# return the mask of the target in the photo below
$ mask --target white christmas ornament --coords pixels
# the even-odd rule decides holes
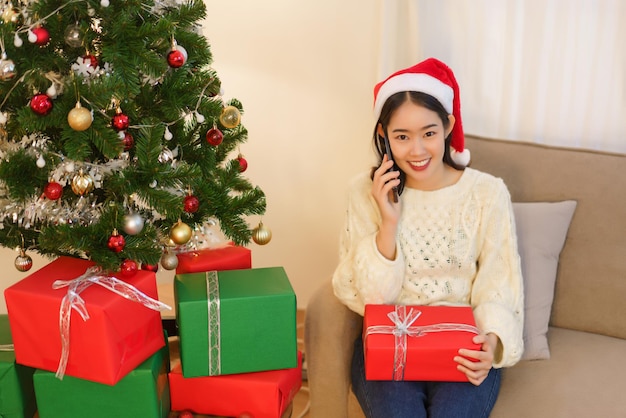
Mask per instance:
[[[18,48],[22,46],[23,45],[23,41],[22,40],[19,36],[17,32],[16,31],[14,38],[14,46]]]
[[[53,99],[55,99],[57,96],[57,91],[55,86],[54,83],[46,90],[46,94]]]
[[[31,43],[35,43],[37,40],[37,35],[34,33],[29,29],[27,33],[28,33],[28,41]]]

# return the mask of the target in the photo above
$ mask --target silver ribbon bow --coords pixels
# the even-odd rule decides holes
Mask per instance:
[[[115,277],[104,274],[101,267],[97,266],[93,266],[88,268],[85,273],[77,278],[70,280],[56,280],[52,285],[53,289],[59,289],[64,287],[68,287],[67,294],[62,298],[59,314],[59,323],[62,345],[62,353],[56,373],[56,377],[62,380],[66,370],[70,349],[70,329],[71,309],[75,310],[82,318],[85,321],[89,319],[89,315],[85,305],[85,301],[81,298],[80,293],[93,284],[99,285],[131,301],[141,303],[146,307],[153,310],[160,311],[172,308],[165,304],[148,296],[135,287]]]

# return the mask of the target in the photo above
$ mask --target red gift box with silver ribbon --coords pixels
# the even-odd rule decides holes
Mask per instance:
[[[302,385],[302,353],[298,351],[298,360],[297,367],[277,370],[216,376],[207,376],[187,378],[183,377],[180,362],[174,357],[172,370],[169,374],[169,379],[172,411],[191,411],[196,414],[205,414],[230,417],[249,416],[256,418],[278,418],[282,417]]]
[[[365,360],[365,372],[367,380],[445,381],[467,381],[466,375],[458,370],[454,357],[458,355],[458,350],[462,348],[480,351],[480,345],[473,343],[472,338],[480,332],[476,327],[472,309],[468,306],[415,306],[377,305],[367,304],[365,308],[363,327],[363,337]]]
[[[164,346],[163,330],[159,311],[170,308],[157,300],[156,275],[152,272],[141,270],[131,277],[122,280],[103,272],[90,261],[69,257],[60,257],[44,267],[6,289],[5,296],[13,340],[16,362],[30,367],[55,372],[58,378],[68,375],[100,383],[113,385]]]

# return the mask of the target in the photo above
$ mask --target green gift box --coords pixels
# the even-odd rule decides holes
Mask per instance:
[[[175,275],[174,285],[177,322],[179,330],[181,362],[183,377],[211,376],[283,369],[297,367],[296,306],[296,296],[283,267],[261,268],[207,272]]]
[[[81,418],[87,416],[91,418],[127,418],[144,417],[167,418],[170,411],[170,397],[168,375],[170,368],[169,349],[167,344],[146,360],[114,385],[109,385],[65,375],[62,380],[58,379],[53,372],[37,370],[34,375],[34,384],[40,418]]]
[[[35,394],[33,384],[33,374],[35,369],[21,365],[15,363],[15,356],[12,350],[12,340],[9,322],[7,315],[0,315],[0,417],[7,418],[32,418],[36,411],[36,405]]]

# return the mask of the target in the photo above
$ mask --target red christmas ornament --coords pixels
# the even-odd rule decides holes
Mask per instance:
[[[237,159],[237,160],[239,164],[239,170],[240,172],[244,172],[246,171],[248,167],[248,163],[246,159],[240,154]]]
[[[179,412],[178,418],[193,418],[194,416],[194,415],[191,411],[187,410],[186,410]]]
[[[168,53],[167,58],[168,63],[170,67],[175,68],[179,68],[183,66],[185,64],[186,60],[185,54],[181,51],[177,49],[173,49]]]
[[[124,151],[128,151],[133,147],[134,143],[134,139],[132,135],[130,133],[126,132],[125,131],[123,141]]]
[[[50,97],[42,93],[37,93],[30,101],[30,107],[33,112],[41,116],[47,115],[51,111],[53,107],[53,103]]]
[[[198,211],[200,202],[198,198],[197,197],[190,194],[191,195],[187,195],[184,199],[184,208],[185,212],[190,213],[194,213]]]
[[[109,237],[107,245],[110,250],[117,253],[121,252],[124,249],[125,245],[125,240],[123,236],[119,234],[117,230],[115,228],[111,236]]]
[[[154,272],[156,273],[158,270],[158,264],[150,264],[142,263],[141,268],[143,270]]]
[[[131,277],[136,274],[138,270],[138,266],[136,262],[134,260],[126,259],[121,263],[120,270],[120,274],[124,277]]]
[[[89,54],[83,56],[83,62],[89,66],[90,67],[94,68],[98,67],[99,61],[98,63],[98,59],[93,55]]]
[[[113,116],[112,121],[112,125],[117,131],[121,131],[127,129],[129,126],[129,117],[125,114],[120,111]]]
[[[52,181],[51,180],[44,188],[44,194],[48,199],[52,200],[56,200],[60,198],[62,194],[63,190],[63,188],[59,183]]]
[[[43,27],[39,26],[32,29],[32,33],[34,34],[36,38],[34,42],[36,45],[43,46],[47,44],[49,42],[50,38],[49,31]]]
[[[223,140],[223,134],[218,128],[214,127],[207,131],[206,135],[206,139],[209,144],[213,146],[217,146],[221,144]]]

